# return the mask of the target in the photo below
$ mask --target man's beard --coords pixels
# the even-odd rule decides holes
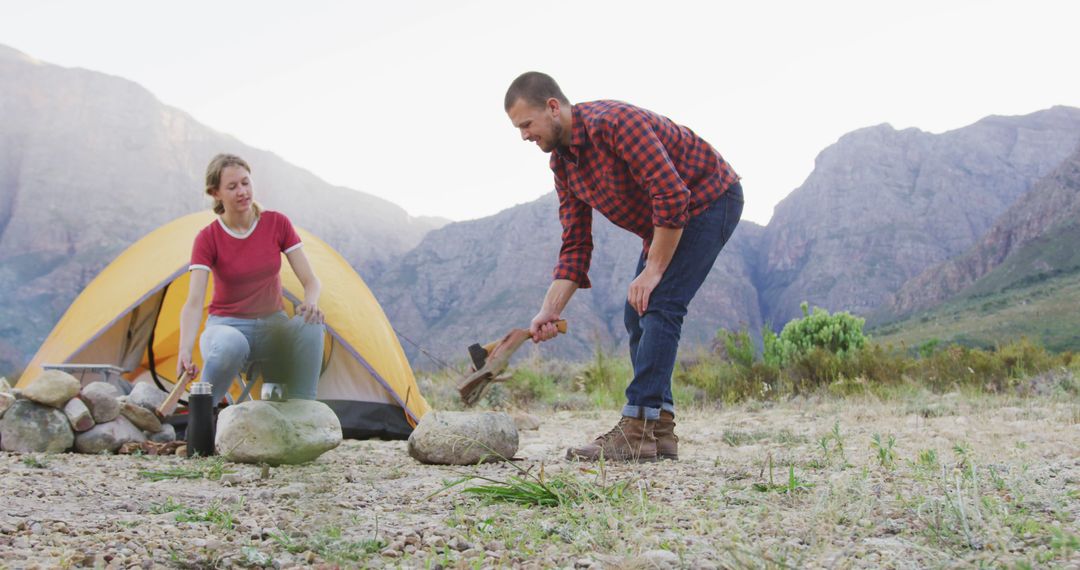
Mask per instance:
[[[553,140],[550,148],[545,151],[551,152],[557,149],[566,149],[562,143],[563,127],[560,121],[555,121],[552,125],[552,138]]]

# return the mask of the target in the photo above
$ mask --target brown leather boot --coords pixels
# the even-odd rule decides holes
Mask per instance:
[[[657,443],[653,431],[655,421],[623,416],[615,427],[607,433],[596,438],[592,443],[580,447],[568,449],[566,457],[570,460],[597,461],[602,457],[609,461],[625,461],[648,462],[657,461]]]
[[[657,444],[657,454],[659,459],[678,460],[678,445],[679,437],[673,432],[676,425],[674,418],[674,414],[665,410],[661,410],[659,418],[654,427],[653,431]]]

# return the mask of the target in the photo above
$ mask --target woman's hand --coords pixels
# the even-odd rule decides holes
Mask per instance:
[[[316,305],[305,302],[297,307],[296,314],[301,315],[307,324],[323,324],[325,321],[325,317],[322,311]]]
[[[194,363],[190,352],[181,352],[178,358],[177,373],[177,379],[186,372],[188,376],[188,381],[192,381],[199,375],[199,369],[198,365]]]

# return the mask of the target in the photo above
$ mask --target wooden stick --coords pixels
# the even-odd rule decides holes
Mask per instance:
[[[186,369],[181,375],[174,387],[164,402],[159,406],[155,412],[160,419],[164,419],[171,415],[177,406],[182,393],[186,390],[189,380]]]

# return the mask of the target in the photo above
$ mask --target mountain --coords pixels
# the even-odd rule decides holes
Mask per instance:
[[[252,165],[258,202],[271,209],[281,209],[300,225],[324,239],[365,274],[380,272],[391,259],[413,248],[427,232],[444,222],[410,217],[402,208],[374,196],[332,185],[266,151],[255,149],[202,125],[183,112],[164,105],[138,84],[97,72],[45,64],[10,48],[0,46],[0,221],[0,285],[7,293],[0,301],[0,374],[21,368],[75,296],[104,265],[135,240],[169,220],[209,206],[202,183],[206,163],[219,151],[243,155]]]
[[[440,364],[420,355],[412,340],[440,359],[464,359],[468,344],[499,339],[513,326],[525,327],[538,310],[549,284],[560,246],[561,230],[553,191],[538,200],[505,210],[488,218],[452,224],[431,232],[395,266],[371,284],[398,331],[407,339],[403,344],[415,365],[431,367]],[[623,319],[625,296],[641,251],[641,239],[615,226],[601,216],[593,216],[594,251],[590,272],[592,288],[577,291],[564,313],[571,327],[567,337],[541,345],[544,355],[571,358],[585,358],[598,346],[622,349],[626,338]],[[752,276],[753,251],[764,228],[745,221],[738,227],[692,304],[682,333],[688,344],[709,343],[720,327],[760,330],[762,322]]]
[[[929,269],[907,282],[882,309],[871,316],[872,334],[881,342],[914,346],[934,340],[980,346],[994,346],[1026,336],[1053,350],[1080,350],[1080,321],[1070,317],[1080,302],[1080,188],[1080,151],[1079,147],[1071,156],[1008,209],[977,244],[961,255]]]
[[[498,339],[512,326],[525,326],[539,307],[558,253],[560,230],[554,193],[479,220],[449,224],[440,219],[416,218],[384,199],[329,184],[269,153],[207,128],[130,81],[95,72],[50,65],[0,45],[0,284],[9,292],[0,302],[0,375],[20,369],[84,284],[127,245],[170,219],[210,206],[201,184],[204,166],[218,151],[240,154],[252,163],[258,201],[268,208],[279,209],[338,249],[373,288],[416,366],[438,366],[416,346],[441,359],[464,360],[466,345]],[[1080,238],[1075,200],[1080,138],[1080,109],[1057,107],[1019,117],[990,117],[941,135],[881,125],[851,132],[820,153],[808,180],[779,205],[768,228],[742,222],[692,305],[684,330],[685,346],[710,342],[718,328],[760,330],[766,321],[778,327],[800,314],[800,302],[869,316],[885,305],[889,319],[941,303],[950,311],[993,319],[996,310],[1014,304],[1035,308],[1032,319],[1062,314],[1080,294],[1071,280],[1080,259],[1073,244]],[[572,332],[565,338],[536,347],[543,355],[582,359],[599,346],[622,350],[626,342],[622,316],[625,295],[641,246],[639,239],[595,215],[592,289],[579,291],[566,310]],[[745,196],[752,201],[759,190],[747,179]],[[1062,328],[1054,339],[1074,334]]]
[[[1067,239],[1051,237],[1056,234],[1072,236],[1063,226],[1072,226],[1080,222],[1080,147],[1053,172],[1044,178],[1002,215],[976,245],[962,255],[928,269],[904,284],[891,299],[882,318],[902,316],[931,307],[978,282],[982,291],[1000,289],[1018,280],[1030,278],[1041,273],[1066,271],[1071,268],[1065,259],[1048,259],[1040,253],[1056,249],[1076,249],[1076,241],[1064,248],[1053,248],[1050,244],[1067,243]],[[991,282],[982,279],[1021,249],[1035,241],[1040,241],[1039,246],[1012,260],[1014,267]]]
[[[931,134],[915,129],[896,130],[886,124],[851,132],[818,155],[814,169],[804,184],[778,205],[761,241],[757,286],[762,297],[762,317],[778,326],[800,315],[799,303],[866,314],[879,307],[912,276],[973,246],[1003,212],[1036,181],[1056,168],[1080,142],[1080,109],[1058,107],[1018,117],[987,117],[972,125],[941,134]],[[753,188],[748,184],[748,195],[752,200]]]

